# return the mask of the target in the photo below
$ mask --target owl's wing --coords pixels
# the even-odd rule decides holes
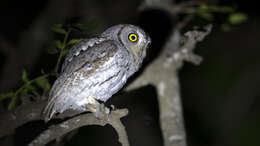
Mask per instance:
[[[66,57],[62,66],[61,73],[61,74],[65,72],[66,68],[68,68],[68,65],[73,61],[71,60],[75,60],[76,57],[85,52],[93,52],[93,47],[94,47],[99,44],[103,43],[108,39],[100,37],[95,37],[97,38],[86,39],[79,42],[72,47],[69,51]],[[90,58],[86,58],[85,57],[86,61],[92,61],[87,59],[92,59]]]
[[[49,96],[49,100],[47,105],[44,110],[45,118],[46,122],[56,113],[60,112],[60,113],[69,108],[70,105],[73,97],[82,91],[84,87],[79,86],[80,82],[76,82],[77,78],[75,74],[80,74],[83,69],[85,75],[85,79],[87,79],[89,75],[93,74],[97,69],[102,67],[105,63],[115,55],[118,49],[118,48],[114,42],[115,41],[107,40],[92,46],[85,50],[82,50],[83,45],[76,45],[77,49],[76,50],[74,45],[74,47],[71,51],[66,58],[62,68],[62,72],[59,78],[55,82],[50,92]],[[97,84],[98,80],[88,80],[89,84],[93,85]],[[78,48],[78,52],[81,49],[80,53],[74,55],[71,53],[75,53]],[[71,60],[67,59],[73,56]]]

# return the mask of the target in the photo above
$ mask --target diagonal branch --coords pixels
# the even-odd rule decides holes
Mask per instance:
[[[0,120],[0,138],[6,135],[12,131],[16,128],[30,121],[43,119],[41,116],[41,112],[46,103],[46,101],[42,101],[40,102],[28,104],[25,104],[18,107],[14,110],[10,111],[7,111],[3,113],[1,113]]]
[[[7,135],[12,131],[18,127],[22,126],[22,125],[31,121],[42,120],[44,120],[44,118],[42,114],[43,108],[46,106],[47,102],[46,100],[42,100],[35,102],[25,101],[19,106],[13,110],[9,111],[6,111],[0,114],[0,138],[5,136],[6,135]],[[63,119],[67,117],[71,117],[79,114],[79,112],[68,111],[55,117],[57,119]],[[47,99],[47,97],[46,97],[42,99]],[[29,97],[25,97],[23,98],[27,98]],[[35,98],[39,98],[41,97],[37,97]]]
[[[119,136],[119,142],[124,146],[129,146],[128,138],[126,132],[124,125],[121,123],[120,119],[128,114],[128,110],[126,109],[119,109],[121,110],[116,110],[112,111],[109,115],[105,115],[102,119],[97,119],[94,115],[89,113],[80,115],[59,124],[51,126],[50,128],[43,132],[35,139],[28,145],[31,146],[42,146],[50,142],[51,141],[63,136],[63,135],[83,126],[92,125],[97,125],[104,126],[107,124],[113,125],[111,126],[114,127],[117,132]]]
[[[180,85],[178,77],[178,69],[183,65],[183,61],[186,60],[198,64],[201,60],[201,58],[193,53],[193,50],[198,42],[202,41],[206,35],[210,33],[212,26],[210,25],[205,27],[205,31],[198,31],[196,30],[185,33],[184,36],[181,36],[178,30],[175,29],[170,36],[168,41],[164,47],[161,55],[145,69],[142,75],[134,81],[131,85],[127,87],[127,91],[144,85],[151,84],[157,88],[159,105],[161,130],[163,134],[165,146],[186,146],[186,136],[183,121],[182,109],[180,91]],[[183,41],[183,46],[179,44]]]
[[[119,137],[119,141],[125,146],[129,146],[128,137],[124,126],[119,119],[129,114],[127,109],[119,109],[117,110],[112,110],[108,116],[104,110],[100,114],[101,119],[97,119],[93,114],[89,113],[78,115],[78,112],[66,112],[54,118],[62,119],[67,117],[71,117],[76,116],[73,118],[68,120],[63,122],[63,123],[51,126],[50,128],[39,135],[36,139],[32,141],[30,145],[43,145],[75,129],[79,128],[83,126],[92,125],[99,125],[103,126],[109,123],[117,132]],[[44,120],[44,117],[42,115],[42,110],[46,104],[46,101],[39,101],[35,103],[31,103],[23,104],[14,110],[3,113],[0,118],[0,137],[7,135],[13,130],[18,127],[28,122],[38,120]]]

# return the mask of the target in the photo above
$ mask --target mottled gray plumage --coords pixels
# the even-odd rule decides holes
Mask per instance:
[[[146,50],[151,42],[150,37],[140,28],[136,26],[127,24],[121,24],[109,28],[98,37],[83,40],[73,46],[66,57],[62,67],[61,74],[55,82],[50,92],[48,103],[44,110],[45,118],[46,121],[50,120],[55,113],[61,113],[68,109],[71,109],[81,111],[89,111],[96,112],[99,105],[98,101],[107,101],[110,97],[121,89],[129,77],[139,69],[143,60],[146,55]]]

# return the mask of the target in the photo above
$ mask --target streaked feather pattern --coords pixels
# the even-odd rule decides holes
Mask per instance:
[[[141,64],[147,47],[151,40],[146,40],[140,44],[131,47],[131,43],[128,47],[124,39],[125,37],[124,33],[129,33],[126,31],[137,31],[141,32],[139,37],[143,37],[150,38],[139,28],[132,25],[118,25],[108,29],[99,37],[83,40],[73,46],[66,57],[62,67],[61,74],[55,82],[49,94],[49,99],[44,111],[46,121],[50,120],[54,114],[63,112],[68,109],[71,109],[81,111],[88,111],[87,105],[92,104],[90,105],[98,106],[98,101],[107,101],[110,97],[121,89],[126,82],[126,81],[133,73],[137,71]],[[142,47],[137,52],[131,53],[138,47]],[[133,55],[135,54],[140,54],[140,56]]]

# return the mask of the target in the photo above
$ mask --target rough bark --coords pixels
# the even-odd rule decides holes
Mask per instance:
[[[80,115],[56,125],[51,126],[51,127],[43,132],[28,145],[31,146],[42,146],[46,144],[51,141],[63,136],[63,135],[83,126],[90,125],[96,125],[105,126],[106,124],[110,124],[117,132],[119,137],[119,141],[122,145],[123,146],[129,146],[128,137],[124,126],[119,119],[127,115],[128,111],[127,109],[120,109],[122,110],[117,110],[113,111],[108,115],[102,115],[105,116],[99,119],[92,115],[94,114],[86,114]]]

